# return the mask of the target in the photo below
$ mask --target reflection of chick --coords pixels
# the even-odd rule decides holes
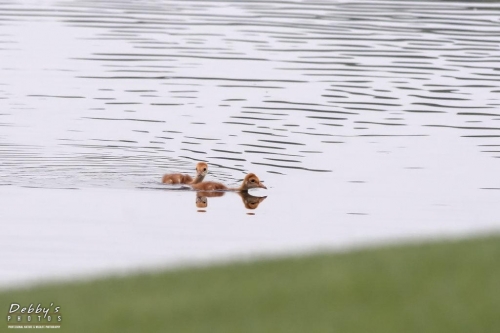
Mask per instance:
[[[193,189],[199,191],[231,191],[246,192],[252,188],[262,188],[267,189],[267,187],[261,183],[258,177],[254,173],[249,173],[245,178],[239,188],[229,188],[222,183],[212,182],[203,182],[195,184],[191,184]]]
[[[171,184],[194,184],[201,183],[206,175],[208,171],[208,165],[203,162],[199,162],[196,167],[197,176],[194,180],[188,175],[184,174],[165,174],[162,179],[162,183]]]
[[[226,193],[222,192],[216,192],[202,191],[198,191],[197,194],[197,196],[208,197],[220,197],[224,195]]]
[[[259,197],[250,195],[248,192],[240,192],[238,193],[240,196],[245,206],[245,208],[250,209],[252,210],[257,208],[261,202],[265,200],[268,196]]]
[[[197,191],[196,194],[196,208],[207,208],[208,204],[208,197],[221,197],[226,193],[222,191]],[[259,197],[250,195],[247,191],[241,191],[237,193],[241,197],[244,204],[245,208],[252,210],[256,209],[262,201],[264,201],[268,196]],[[201,211],[204,212],[206,211]]]
[[[219,197],[224,195],[224,192],[214,192],[198,191],[196,195],[196,206],[199,208],[206,208],[208,205],[208,201],[207,197]]]
[[[206,208],[208,205],[207,197],[197,195],[196,198],[196,204],[197,208]]]

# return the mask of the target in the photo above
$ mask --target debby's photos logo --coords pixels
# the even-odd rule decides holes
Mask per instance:
[[[40,303],[35,305],[34,302],[26,306],[16,303],[11,303],[6,318],[7,320],[8,328],[14,329],[19,328],[35,329],[60,328],[62,320],[61,307],[50,303],[50,306],[45,306]]]

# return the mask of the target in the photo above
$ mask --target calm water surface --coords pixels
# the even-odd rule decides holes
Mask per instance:
[[[500,65],[500,2],[344,1],[146,1],[0,1],[0,182],[1,204],[0,265],[8,268],[0,277],[0,284],[201,260],[322,248],[337,248],[406,237],[451,235],[500,229]],[[216,198],[160,184],[161,174],[171,172],[193,173],[197,161],[210,163],[207,179],[237,186],[247,172],[255,172],[268,188],[243,198],[231,192]]]

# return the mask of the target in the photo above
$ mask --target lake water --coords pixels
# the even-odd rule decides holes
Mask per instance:
[[[322,249],[336,249],[404,239],[463,235],[500,230],[500,43],[500,2],[406,1],[56,1],[0,1],[0,186],[0,254],[0,286],[172,265]],[[159,183],[163,173],[174,172],[193,173],[197,161],[209,163],[208,179],[236,186],[248,172],[256,173],[269,189],[252,192],[249,198],[230,192],[220,197],[197,196],[195,192]]]

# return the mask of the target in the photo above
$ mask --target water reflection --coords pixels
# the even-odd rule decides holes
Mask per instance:
[[[198,212],[207,212],[203,209],[208,207],[208,198],[220,197],[224,196],[226,192],[222,191],[197,191],[196,194],[196,207],[199,208]],[[268,196],[254,196],[246,192],[236,192],[241,198],[244,206],[246,209],[253,210],[257,209],[260,203],[262,203]]]
[[[267,197],[268,196],[264,196],[260,197],[251,195],[247,192],[241,192],[237,193],[239,194],[245,207],[246,208],[252,210],[257,209],[260,203],[262,203]]]

